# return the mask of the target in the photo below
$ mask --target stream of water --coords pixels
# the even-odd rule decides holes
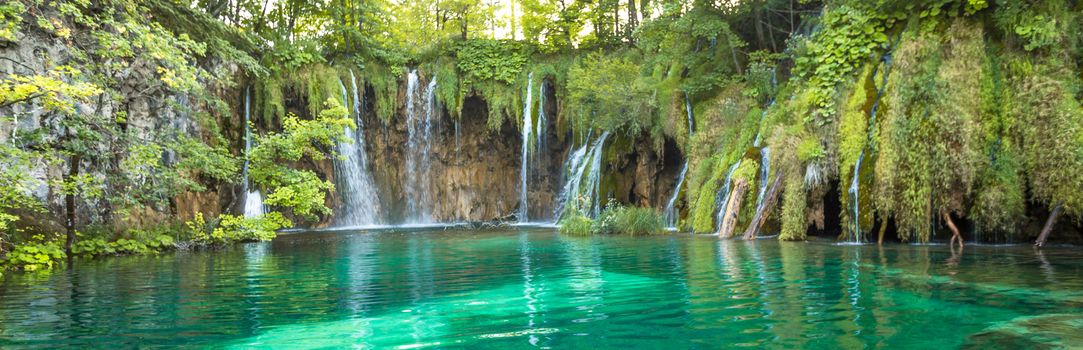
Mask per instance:
[[[969,245],[962,254],[939,245],[844,246],[832,242],[720,241],[714,237],[671,235],[640,237],[567,237],[552,229],[511,228],[482,231],[407,229],[294,233],[269,242],[244,244],[221,250],[76,261],[72,269],[9,275],[0,284],[0,348],[191,347],[240,348],[446,348],[499,349],[533,347],[617,349],[642,348],[725,348],[729,347],[834,349],[843,348],[1032,348],[1083,345],[1078,326],[1083,319],[1083,253],[1074,248],[1031,249],[1027,247]]]

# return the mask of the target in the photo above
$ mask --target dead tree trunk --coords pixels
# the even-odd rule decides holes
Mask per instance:
[[[1043,229],[1040,234],[1035,243],[1035,246],[1042,247],[1046,242],[1058,218],[1062,211],[1062,205],[1057,205],[1050,214]]]
[[[744,195],[748,187],[747,181],[743,180],[736,180],[732,191],[725,207],[721,225],[718,233],[720,238],[729,238],[733,236]]]
[[[761,208],[758,208],[757,212],[742,238],[748,240],[756,238],[758,232],[773,208],[777,204],[781,186],[781,172],[777,172],[766,194]]]
[[[963,247],[964,243],[959,230],[953,221],[949,212],[945,211],[942,211],[942,217],[952,234],[949,244],[950,247],[954,247],[955,242],[958,241],[959,246]]]

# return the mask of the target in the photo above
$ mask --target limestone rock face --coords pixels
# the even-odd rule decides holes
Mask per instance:
[[[379,193],[384,211],[383,216],[387,223],[409,223],[500,220],[516,214],[518,210],[520,190],[519,185],[521,136],[514,124],[506,123],[498,130],[489,130],[486,124],[489,111],[485,100],[478,95],[465,99],[462,117],[455,121],[441,108],[437,108],[432,120],[429,161],[425,175],[408,176],[406,157],[411,148],[408,142],[409,132],[404,108],[388,123],[379,120],[371,113],[365,113],[367,153],[370,158],[370,168]],[[530,220],[535,221],[551,221],[559,181],[563,156],[566,147],[556,141],[555,132],[550,128],[548,147],[530,157],[531,169],[528,190]],[[414,205],[430,216],[411,217],[405,186],[416,186],[428,189]]]
[[[55,160],[33,159],[30,169],[24,169],[33,185],[30,194],[45,204],[45,213],[19,213],[29,219],[21,222],[39,232],[60,232],[64,224],[64,197],[57,185],[74,165],[78,167],[79,173],[93,177],[103,195],[96,198],[79,198],[76,202],[76,225],[80,227],[91,224],[113,226],[119,229],[151,226],[175,219],[189,219],[197,211],[211,216],[228,209],[229,203],[233,202],[233,184],[203,183],[208,190],[201,193],[184,193],[168,201],[154,205],[129,205],[110,199],[124,196],[135,180],[122,167],[130,145],[163,142],[179,135],[199,139],[207,136],[192,114],[210,109],[190,100],[186,95],[170,93],[162,87],[155,67],[136,59],[130,67],[119,72],[113,77],[115,85],[109,87],[119,94],[74,104],[75,114],[90,115],[107,122],[114,122],[119,134],[104,133],[101,140],[85,145],[91,148],[76,165],[69,156]],[[19,31],[17,40],[0,45],[0,77],[44,75],[59,66],[69,65],[86,72],[80,61],[74,59],[67,42],[32,27]],[[49,111],[37,99],[0,108],[0,115],[12,118],[0,121],[0,143],[15,144],[25,147],[51,147],[69,134],[63,114]],[[213,116],[234,145],[242,144],[230,126],[241,124],[228,119],[240,118],[239,114]],[[218,87],[213,81],[207,81],[207,88],[230,102],[241,101],[238,92]],[[162,162],[173,162],[176,158],[172,152],[167,151],[162,153]],[[74,41],[91,40],[87,33],[76,31]],[[237,72],[236,67],[222,67],[221,72]],[[27,135],[38,135],[31,142]]]

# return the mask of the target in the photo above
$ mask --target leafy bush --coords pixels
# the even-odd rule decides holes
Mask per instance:
[[[92,239],[86,239],[75,242],[72,246],[72,254],[78,256],[86,256],[90,257],[116,253],[115,249],[110,243],[103,239],[99,238],[94,238]]]
[[[121,238],[116,241],[109,243],[109,245],[116,253],[123,254],[146,254],[151,252],[147,245],[137,240]]]
[[[30,243],[17,246],[0,262],[0,265],[4,266],[8,268],[19,269],[26,271],[33,271],[49,269],[66,258],[61,242],[57,241],[44,242],[38,241],[39,242]]]
[[[221,214],[215,222],[208,224],[201,213],[197,213],[192,221],[188,221],[187,225],[191,231],[191,240],[197,244],[218,245],[246,241],[267,241],[276,237],[276,230],[291,225],[291,222],[278,212],[270,212],[259,217],[251,218],[226,214]]]
[[[336,99],[328,99],[325,103],[326,108],[313,120],[303,120],[291,114],[283,121],[283,133],[274,133],[258,138],[258,143],[248,154],[250,161],[249,175],[252,183],[268,193],[264,204],[290,210],[293,214],[312,220],[316,219],[318,215],[330,213],[331,209],[325,206],[325,195],[334,188],[332,182],[323,180],[313,171],[299,169],[290,165],[305,158],[316,160],[326,159],[327,155],[325,150],[332,147],[344,137],[342,131],[344,127],[353,127],[353,121],[349,117],[349,111]]]

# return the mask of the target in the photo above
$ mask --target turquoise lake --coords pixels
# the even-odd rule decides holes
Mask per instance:
[[[1083,263],[1083,252],[1074,247],[1055,247],[1037,251],[1028,246],[969,246],[956,253],[944,245],[840,245],[830,242],[729,241],[679,234],[642,237],[567,237],[550,228],[519,228],[480,230],[446,229],[396,229],[291,233],[270,242],[243,244],[217,251],[178,252],[155,257],[126,257],[79,261],[72,268],[43,273],[12,274],[0,282],[0,348],[108,347],[319,348],[650,348],[998,348],[1083,347]]]

